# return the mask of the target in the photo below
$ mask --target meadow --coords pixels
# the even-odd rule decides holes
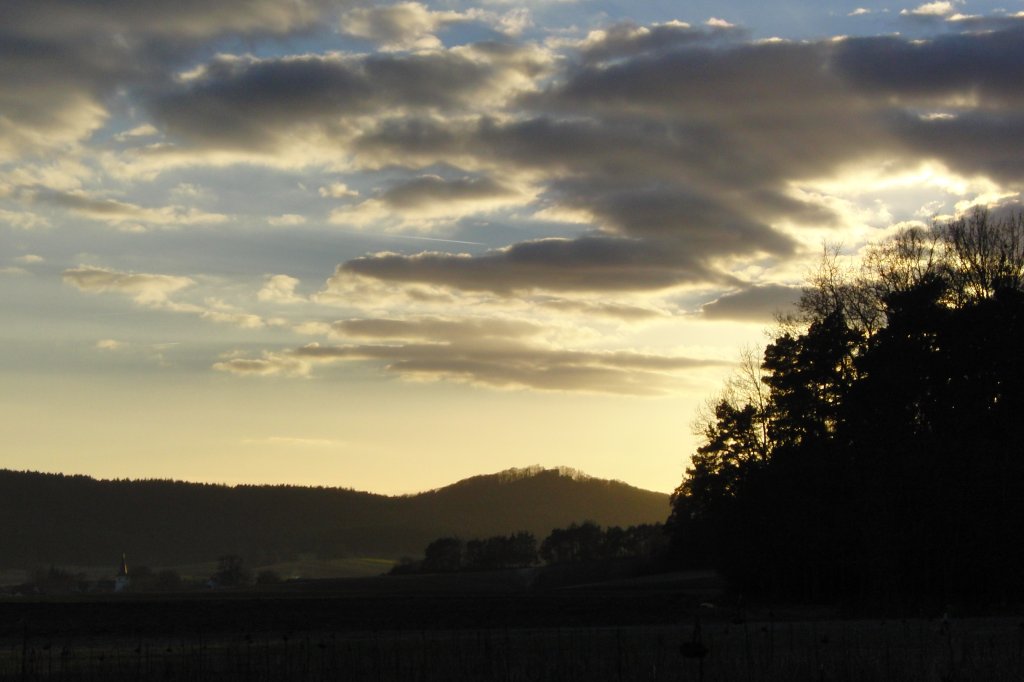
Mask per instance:
[[[519,681],[600,682],[707,680],[910,681],[1024,680],[1024,623],[1013,617],[841,619],[833,613],[799,610],[773,615],[765,609],[751,610],[742,622],[735,611],[699,605],[692,595],[669,589],[581,590],[508,593],[408,593],[332,596],[325,594],[241,594],[112,599],[85,598],[30,602],[11,600],[0,603],[0,680],[347,680],[375,682]],[[707,654],[702,658],[685,656],[680,648],[693,641],[696,637]]]

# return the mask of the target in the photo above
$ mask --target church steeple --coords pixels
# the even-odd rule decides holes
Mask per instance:
[[[126,555],[122,553],[121,563],[115,580],[114,589],[115,592],[121,592],[127,589],[129,585],[129,579]]]

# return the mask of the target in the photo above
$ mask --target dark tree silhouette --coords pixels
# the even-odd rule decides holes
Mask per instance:
[[[764,351],[760,381],[751,382],[750,366],[740,392],[732,385],[699,424],[703,440],[673,497],[668,528],[676,558],[685,563],[715,565],[745,590],[808,598],[874,598],[907,604],[967,597],[1001,601],[1024,596],[1017,574],[1024,552],[1013,541],[1024,529],[1024,468],[1019,427],[1024,398],[1024,216],[997,219],[978,210],[969,216],[925,230],[908,230],[873,248],[859,273],[844,273],[830,255],[805,291],[797,310]]]
[[[218,561],[217,571],[211,577],[213,581],[217,586],[224,587],[234,587],[246,584],[250,581],[250,576],[248,571],[244,566],[243,559],[237,555],[232,554],[222,556]]]
[[[452,537],[444,537],[431,542],[426,548],[422,567],[425,572],[445,572],[461,570],[463,564],[464,543],[460,539]]]

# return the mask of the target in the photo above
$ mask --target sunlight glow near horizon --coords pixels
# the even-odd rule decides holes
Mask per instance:
[[[9,1],[10,69],[0,74],[0,374],[0,466],[106,477],[338,486],[391,494],[432,489],[474,475],[541,463],[668,493],[678,484],[696,442],[690,430],[697,408],[717,393],[743,347],[764,345],[775,313],[791,304],[826,244],[839,244],[851,258],[900,224],[922,224],[979,206],[1018,205],[1024,177],[1019,82],[1024,67],[1024,14],[983,2],[891,8],[796,2],[772,9],[746,2],[678,7],[671,3],[533,2],[518,10],[500,3],[400,3],[228,0],[216,14],[196,4],[156,3],[144,14],[126,0],[81,8],[73,20],[48,3]]]

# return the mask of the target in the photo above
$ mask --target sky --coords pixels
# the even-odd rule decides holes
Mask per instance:
[[[390,494],[427,490],[473,475],[535,464],[562,465],[666,493],[678,485],[697,440],[691,427],[700,407],[719,392],[745,349],[764,346],[776,315],[789,309],[827,246],[836,246],[853,262],[867,245],[908,224],[928,224],[979,207],[1017,206],[1024,179],[1024,0],[873,4],[810,2],[556,0],[369,3],[343,0],[3,0],[0,39],[0,467],[127,478],[339,486]]]

